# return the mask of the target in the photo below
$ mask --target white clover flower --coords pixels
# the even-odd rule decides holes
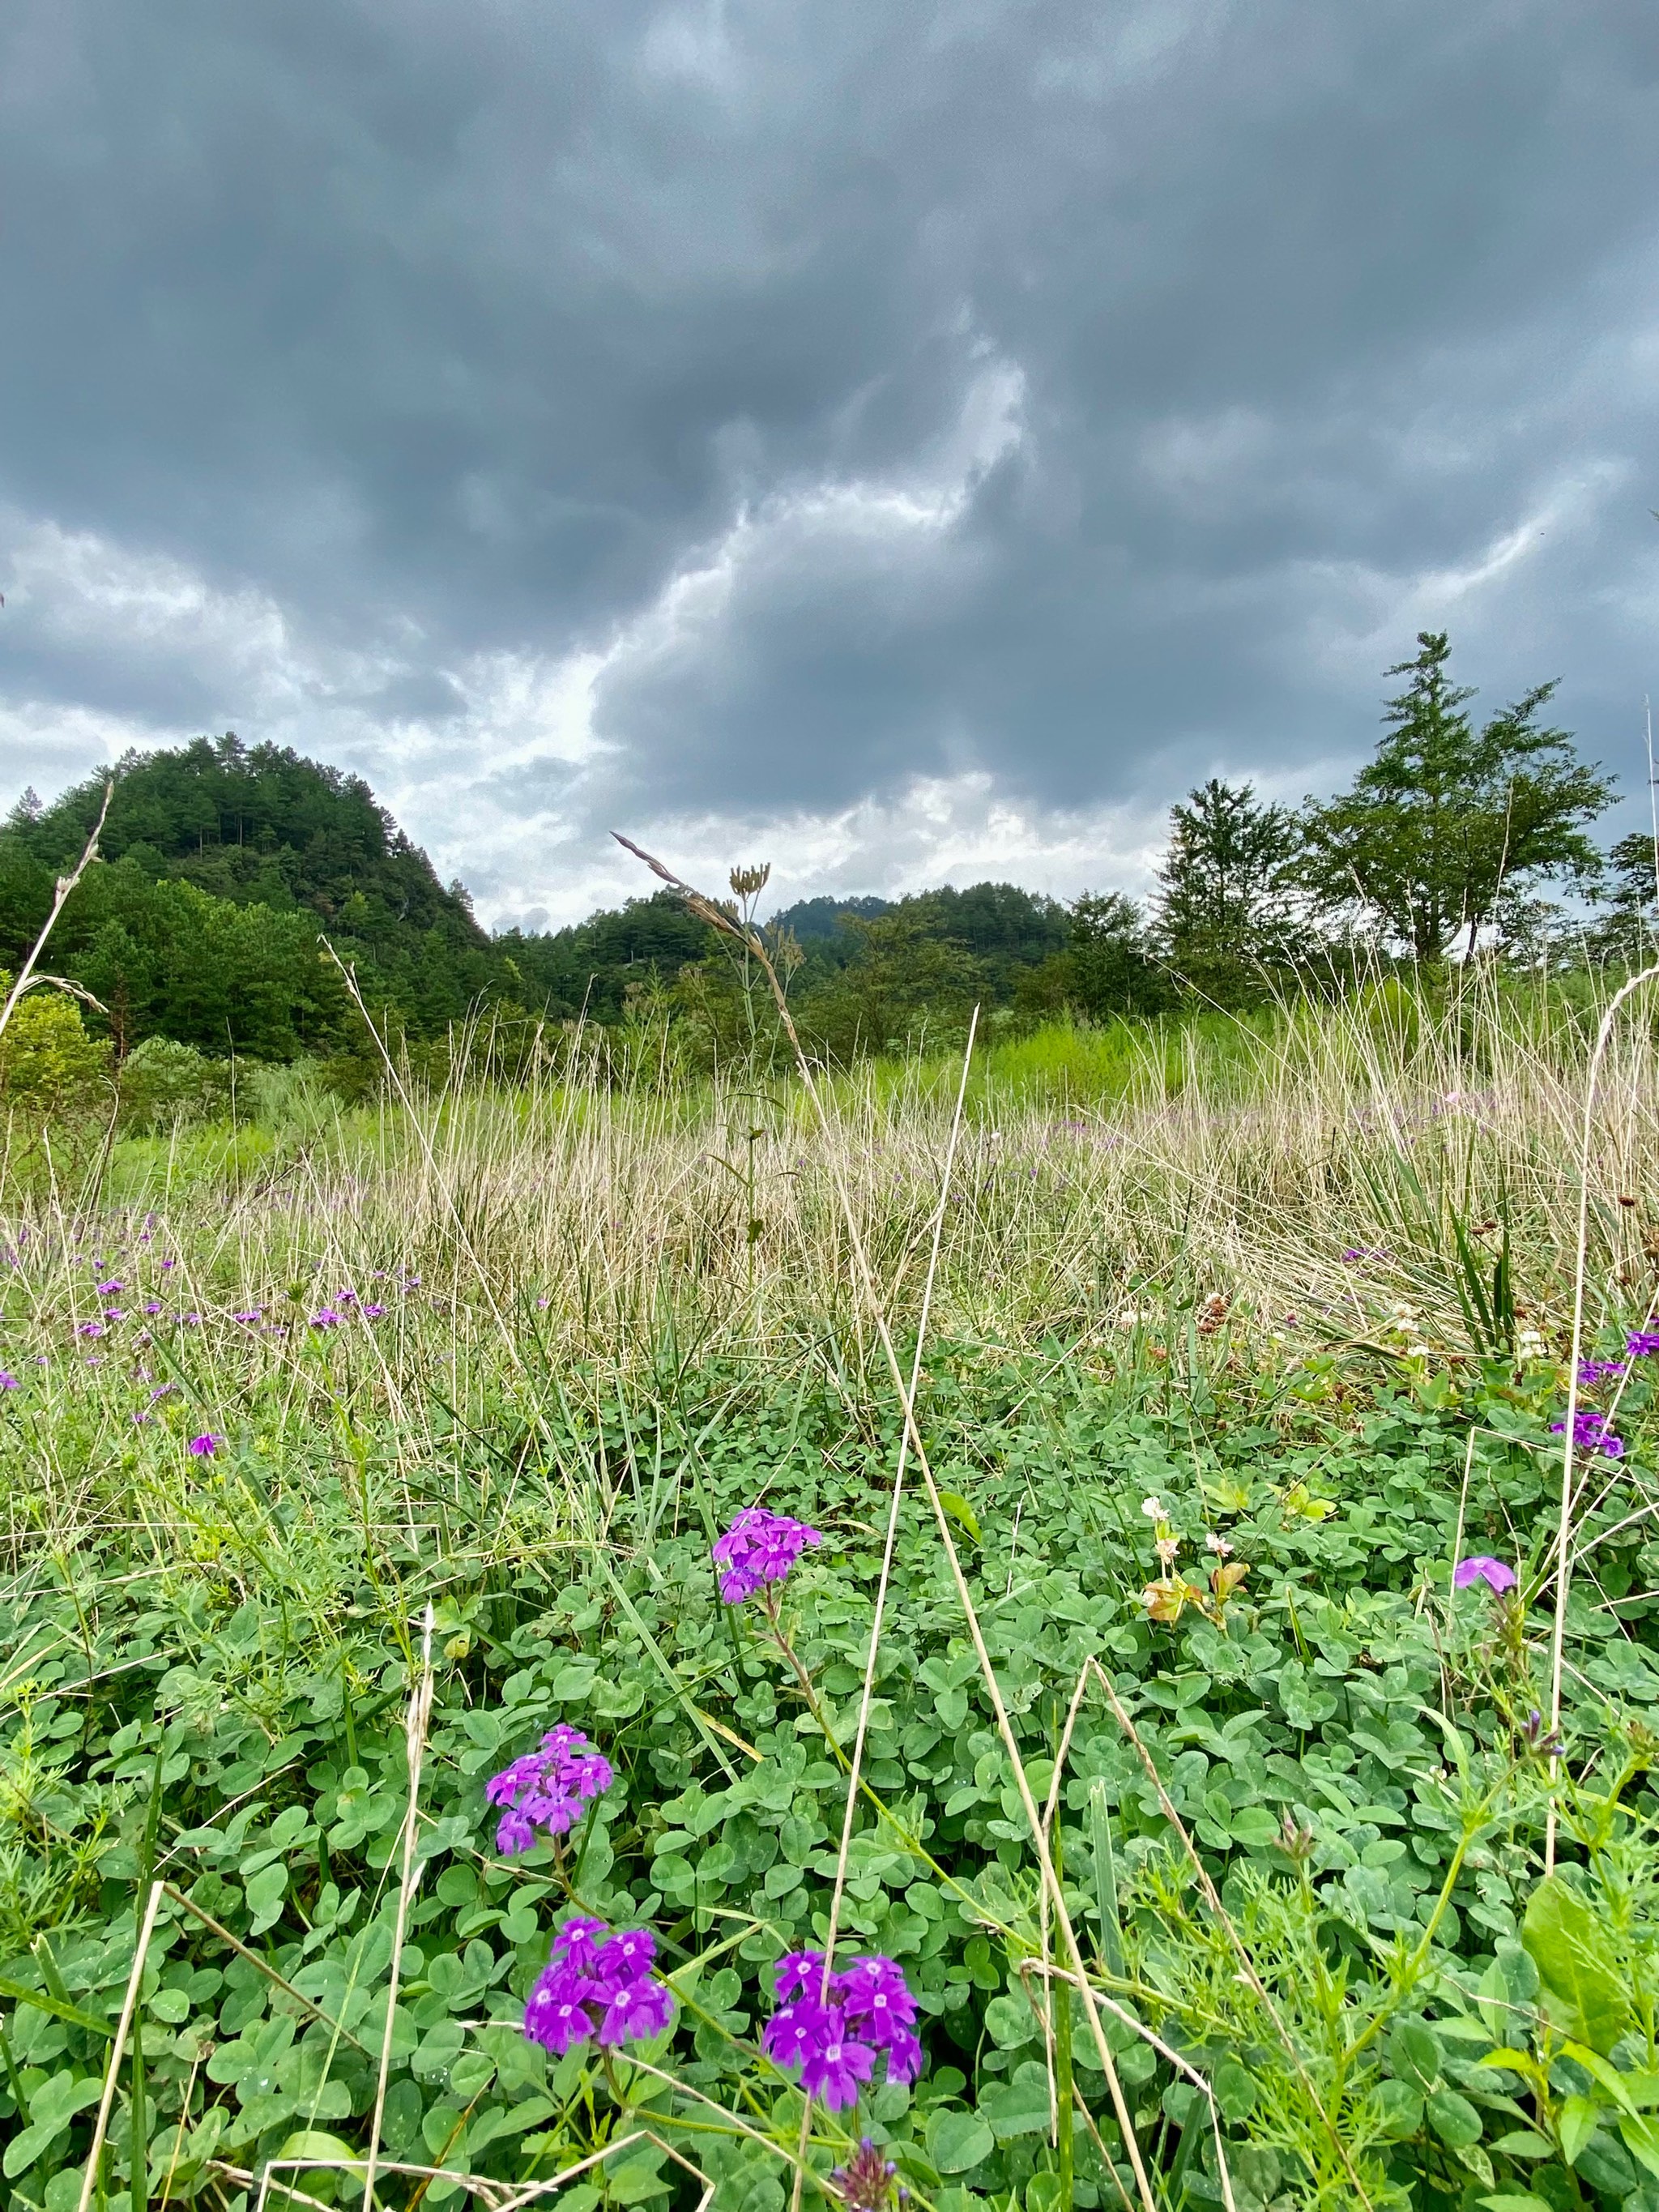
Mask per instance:
[[[1161,1501],[1156,1495],[1146,1497],[1139,1509],[1146,1516],[1155,1521],[1164,1518],[1164,1509]]]
[[[1166,1568],[1173,1565],[1181,1547],[1181,1538],[1172,1535],[1158,1540],[1155,1547],[1158,1558]]]
[[[1231,1556],[1234,1548],[1230,1542],[1212,1531],[1206,1533],[1205,1542],[1206,1549],[1220,1559]]]

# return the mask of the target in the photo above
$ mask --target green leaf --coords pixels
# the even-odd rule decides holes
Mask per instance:
[[[1441,2139],[1454,2149],[1461,2149],[1478,2142],[1483,2129],[1479,2110],[1457,2091],[1443,2087],[1426,2098],[1425,2109],[1429,2123]]]
[[[1256,2082],[1249,2069],[1234,2057],[1225,2057],[1215,2068],[1212,2080],[1212,2090],[1223,2117],[1231,2125],[1243,2122],[1254,2108],[1257,2096]]]
[[[1575,2164],[1584,2145],[1594,2132],[1601,2116],[1601,2107],[1594,2100],[1576,2094],[1565,2100],[1558,2117],[1558,2129],[1564,2158],[1570,2166]]]
[[[986,2008],[985,2023],[988,2033],[1000,2049],[1014,2049],[1033,2039],[1038,2033],[1038,2024],[1025,1997],[1008,1994],[994,1998]]]
[[[1247,1805],[1232,1813],[1227,1825],[1233,1838],[1249,1849],[1264,1848],[1279,1841],[1283,1832],[1279,1821],[1262,1807]]]
[[[1540,1972],[1547,2008],[1553,2022],[1575,2039],[1604,2054],[1609,2051],[1632,2021],[1626,1980],[1615,1953],[1587,1899],[1558,1874],[1546,1877],[1534,1890],[1522,1924],[1522,1943]]]
[[[1625,2114],[1619,2120],[1619,2132],[1626,2148],[1636,2160],[1653,2176],[1659,2179],[1659,2125],[1650,2118]]]
[[[1435,2035],[1422,2020],[1409,2018],[1398,2021],[1389,2037],[1389,2057],[1395,2075],[1421,2094],[1427,2095],[1441,2075],[1441,2053]]]
[[[53,2075],[33,2092],[29,2106],[30,2124],[7,2144],[0,2166],[8,2179],[14,2179],[26,2172],[50,2148],[79,2112],[99,2101],[102,2084],[94,2077],[84,2077],[78,2081],[66,2069]]]
[[[1488,2188],[1492,2187],[1495,2178],[1490,2157],[1483,2148],[1477,2144],[1461,2144],[1454,2147],[1453,2154],[1460,2164],[1480,2183]]]
[[[1388,2136],[1396,2140],[1415,2135],[1423,2124],[1423,2095],[1403,2079],[1386,2080],[1378,2085],[1377,2094],[1382,2108]]]
[[[112,2025],[48,1992],[33,1990],[4,1978],[0,1978],[0,1995],[13,2002],[29,2005],[76,2027],[111,2040],[114,2031]]]
[[[953,1491],[941,1490],[938,1492],[939,1503],[948,1516],[963,1528],[975,1547],[981,1545],[982,1539],[979,1522],[972,1507],[967,1499]]]
[[[964,2172],[979,2165],[994,2148],[994,2131],[980,2113],[939,2108],[932,2114],[927,2122],[926,2141],[928,2156],[937,2171],[943,2174]]]
[[[1011,2082],[982,2096],[979,2108],[1000,2142],[1024,2135],[1047,2132],[1050,2119],[1050,2100],[1044,2068],[1027,2063]]]
[[[349,2174],[360,2174],[365,2162],[360,2152],[344,2140],[325,2130],[306,2129],[289,2135],[276,2154],[278,2160],[303,2160],[331,2162],[343,2160],[349,2161]]]
[[[1494,2152],[1511,2157],[1534,2159],[1553,2156],[1554,2147],[1547,2137],[1534,2130],[1525,2128],[1513,2130],[1498,2139],[1492,2146]]]
[[[1479,2202],[1491,2212],[1553,2212],[1553,2209],[1545,2200],[1529,2193],[1511,2193],[1499,2192],[1483,2196]]]
[[[280,1917],[288,1884],[288,1869],[280,1860],[264,1867],[247,1878],[243,1885],[247,1906],[252,1917],[250,1933],[258,1936],[270,1928]]]
[[[635,2150],[605,2170],[609,2195],[613,2202],[626,2204],[640,2202],[647,2197],[668,2193],[671,2185],[659,2171],[665,2154],[647,2146]]]

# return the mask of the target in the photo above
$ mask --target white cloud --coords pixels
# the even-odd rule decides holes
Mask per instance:
[[[729,868],[769,861],[769,911],[820,895],[898,894],[926,886],[1002,879],[1065,897],[1087,888],[1146,889],[1163,841],[1164,814],[1120,807],[1067,811],[1023,807],[1010,803],[982,773],[946,778],[919,779],[891,801],[864,800],[834,813],[793,812],[752,816],[678,816],[617,823],[630,837],[697,887],[723,894]],[[563,921],[657,888],[642,867],[607,840],[574,854],[556,904],[496,902],[502,919],[537,927]]]

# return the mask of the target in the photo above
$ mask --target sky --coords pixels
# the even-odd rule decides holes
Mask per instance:
[[[716,888],[732,863],[770,860],[778,900],[999,878],[1054,892],[1146,886],[1171,801],[1213,773],[1289,801],[1340,787],[1374,744],[1385,674],[1426,627],[1451,633],[1455,671],[1489,707],[1558,677],[1557,715],[1645,810],[1643,695],[1659,687],[1659,22],[1652,0],[9,0],[0,36],[0,800],[56,790],[123,751],[231,728],[358,771],[493,925],[557,926],[648,885],[606,834],[616,827]]]

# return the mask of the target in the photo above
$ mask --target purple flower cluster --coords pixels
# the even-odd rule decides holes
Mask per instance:
[[[720,1598],[728,1605],[743,1602],[769,1583],[784,1579],[805,1548],[823,1542],[821,1532],[790,1516],[775,1514],[759,1506],[743,1509],[723,1535],[712,1547],[714,1564],[726,1571],[718,1582]]]
[[[1611,1431],[1604,1416],[1588,1411],[1578,1411],[1573,1420],[1573,1443],[1576,1449],[1586,1452],[1599,1452],[1610,1458],[1622,1457],[1625,1448],[1623,1439]],[[1565,1433],[1565,1420],[1551,1423],[1552,1433]]]
[[[1593,1387],[1606,1380],[1622,1376],[1628,1372],[1627,1362],[1613,1360],[1600,1361],[1590,1359],[1581,1361],[1578,1370],[1579,1382],[1586,1387]]]
[[[787,1954],[776,1966],[775,1984],[780,2005],[763,2031],[763,2047],[780,2068],[799,2067],[803,2088],[833,2110],[856,2103],[860,2085],[871,2078],[877,2053],[886,2052],[888,2080],[908,2084],[920,2072],[923,2051],[913,2029],[917,2012],[901,1970],[892,1960],[879,1955],[855,1957],[823,1988],[824,1954],[811,1951]]]
[[[872,2139],[865,2136],[844,2166],[834,2170],[830,2178],[848,2212],[886,2212],[891,2203],[897,2170],[896,2163],[885,2158]],[[900,2191],[901,2202],[908,2192]]]
[[[584,1804],[600,1796],[615,1778],[609,1760],[590,1748],[585,1734],[562,1723],[545,1735],[538,1751],[523,1756],[489,1779],[485,1794],[489,1803],[507,1808],[497,1830],[496,1846],[503,1854],[516,1854],[528,1850],[535,1844],[538,1827],[556,1835],[566,1833],[574,1824]]]
[[[1645,1357],[1659,1353],[1659,1331],[1644,1329],[1629,1333],[1626,1339],[1626,1349],[1631,1357]]]
[[[525,2034],[560,2057],[578,2043],[594,2037],[605,2047],[654,2037],[667,2027],[673,2014],[673,1998],[667,1986],[652,1975],[656,1941],[648,1930],[635,1929],[611,1936],[605,1921],[574,1916],[555,1935],[549,1964],[533,1986],[526,2006]]]
[[[1518,1579],[1515,1569],[1507,1563],[1491,1555],[1470,1555],[1460,1560],[1454,1570],[1453,1581],[1457,1589],[1468,1589],[1477,1580],[1484,1580],[1495,1594],[1501,1595],[1515,1587]]]

